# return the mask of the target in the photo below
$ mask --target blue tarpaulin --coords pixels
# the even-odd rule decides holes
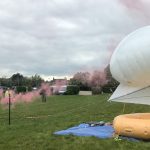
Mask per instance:
[[[80,124],[80,125],[64,130],[56,132],[53,134],[60,135],[68,135],[70,134],[78,136],[94,136],[100,138],[111,138],[113,135],[114,134],[114,130],[112,126],[111,125],[97,126],[92,127],[88,125],[90,124]]]

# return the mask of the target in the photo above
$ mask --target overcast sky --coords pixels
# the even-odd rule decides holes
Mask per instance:
[[[79,71],[90,71],[96,69],[100,70],[109,64],[110,57],[117,44],[128,34],[136,29],[149,24],[150,22],[150,0],[4,0],[0,2],[0,76],[9,76],[15,73],[19,72],[25,75],[31,75],[38,74],[48,78],[54,76],[70,76]]]

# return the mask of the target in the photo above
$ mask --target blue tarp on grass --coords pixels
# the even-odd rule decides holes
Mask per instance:
[[[60,135],[68,135],[70,134],[78,136],[94,136],[100,138],[109,138],[113,137],[114,132],[114,128],[113,127],[109,125],[100,126],[96,126],[92,127],[88,125],[90,124],[80,124],[80,125],[64,130],[56,132],[53,134]]]

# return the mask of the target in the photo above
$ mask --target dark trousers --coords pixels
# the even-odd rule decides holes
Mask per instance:
[[[42,95],[42,102],[46,102],[46,95]]]

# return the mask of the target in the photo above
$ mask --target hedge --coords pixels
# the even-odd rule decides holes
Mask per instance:
[[[27,87],[25,86],[17,86],[16,88],[16,92],[19,93],[23,93],[27,92]]]
[[[79,86],[73,85],[69,85],[68,84],[67,89],[65,93],[65,95],[75,95],[79,94]]]

